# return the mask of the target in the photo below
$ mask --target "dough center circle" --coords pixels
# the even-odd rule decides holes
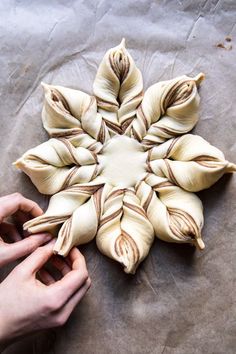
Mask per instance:
[[[98,161],[102,169],[102,171],[100,175],[104,177],[109,184],[119,187],[123,188],[134,187],[136,183],[142,179],[147,174],[146,168],[147,152],[145,152],[143,146],[136,140],[127,136],[121,135],[116,135],[105,144],[101,152],[98,156]]]

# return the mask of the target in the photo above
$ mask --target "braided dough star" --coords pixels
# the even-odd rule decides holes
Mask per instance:
[[[80,91],[63,87],[43,84],[45,99],[42,114],[43,125],[50,137],[48,141],[28,151],[14,164],[26,173],[41,193],[52,195],[47,211],[42,215],[25,223],[24,227],[31,232],[49,231],[58,238],[53,251],[65,257],[72,247],[89,242],[95,237],[99,251],[122,264],[126,273],[135,273],[140,262],[147,256],[155,236],[167,242],[190,243],[203,250],[204,244],[200,234],[203,224],[203,208],[200,199],[193,193],[209,187],[225,174],[236,171],[236,166],[226,160],[222,152],[199,136],[187,134],[196,124],[199,118],[199,99],[198,88],[205,75],[201,73],[194,78],[183,76],[154,84],[144,94],[142,76],[125,47],[125,43],[123,39],[121,44],[106,53],[98,69],[93,88],[94,96],[89,95]]]

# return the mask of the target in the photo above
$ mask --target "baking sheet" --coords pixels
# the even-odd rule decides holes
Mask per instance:
[[[0,66],[1,106],[0,129],[0,195],[17,191],[36,201],[45,209],[48,202],[47,197],[40,195],[26,175],[15,170],[11,163],[28,149],[46,140],[48,134],[42,129],[41,116],[43,93],[40,85],[41,81],[80,89],[92,94],[92,85],[97,68],[106,50],[118,44],[122,37],[126,38],[127,46],[143,74],[145,88],[158,81],[184,74],[194,75],[202,71],[207,75],[201,89],[201,118],[194,131],[224,151],[228,160],[236,162],[236,108],[235,104],[236,80],[235,42],[236,38],[236,1],[205,0],[153,1],[147,0],[127,1],[26,1],[0,1],[0,41],[1,45]],[[236,353],[236,307],[235,303],[236,277],[235,197],[236,193],[235,177],[225,176],[213,188],[198,194],[204,203],[205,225],[203,231],[206,248],[201,254],[189,246],[172,245],[156,240],[148,257],[139,268],[135,276],[125,275],[119,265],[103,256],[97,250],[94,242],[81,248],[86,257],[92,282],[91,289],[63,328],[39,334],[11,346],[5,353],[103,354],[108,353],[122,354],[163,353],[167,354],[218,353]],[[232,37],[231,43],[225,40],[226,36]]]

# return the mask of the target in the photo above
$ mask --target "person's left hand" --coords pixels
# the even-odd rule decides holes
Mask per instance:
[[[37,217],[43,213],[42,209],[33,201],[24,197],[18,193],[14,193],[0,198],[0,268],[5,265],[22,257],[30,254],[40,246],[52,239],[51,235],[46,233],[36,234],[24,238],[24,235],[22,227],[23,223],[33,217]],[[5,219],[12,216],[15,222],[15,225],[6,221]]]

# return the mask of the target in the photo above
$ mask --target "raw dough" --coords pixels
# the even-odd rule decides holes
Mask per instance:
[[[66,256],[72,247],[88,242],[96,236],[98,248],[103,253],[121,263],[127,273],[134,273],[142,260],[147,256],[155,235],[164,241],[195,244],[199,249],[205,248],[201,236],[201,231],[203,224],[203,212],[201,200],[192,193],[210,187],[224,174],[236,171],[236,166],[225,160],[223,153],[198,136],[187,134],[196,124],[199,118],[199,98],[198,87],[205,76],[201,73],[193,78],[182,76],[175,79],[158,83],[152,86],[143,95],[143,86],[142,75],[127,51],[123,39],[121,44],[107,52],[98,69],[94,84],[94,97],[76,90],[63,87],[43,84],[45,99],[42,115],[44,127],[50,135],[50,140],[26,152],[15,164],[27,174],[41,193],[52,195],[47,211],[41,216],[27,222],[24,227],[31,232],[49,231],[58,236],[54,252]]]

